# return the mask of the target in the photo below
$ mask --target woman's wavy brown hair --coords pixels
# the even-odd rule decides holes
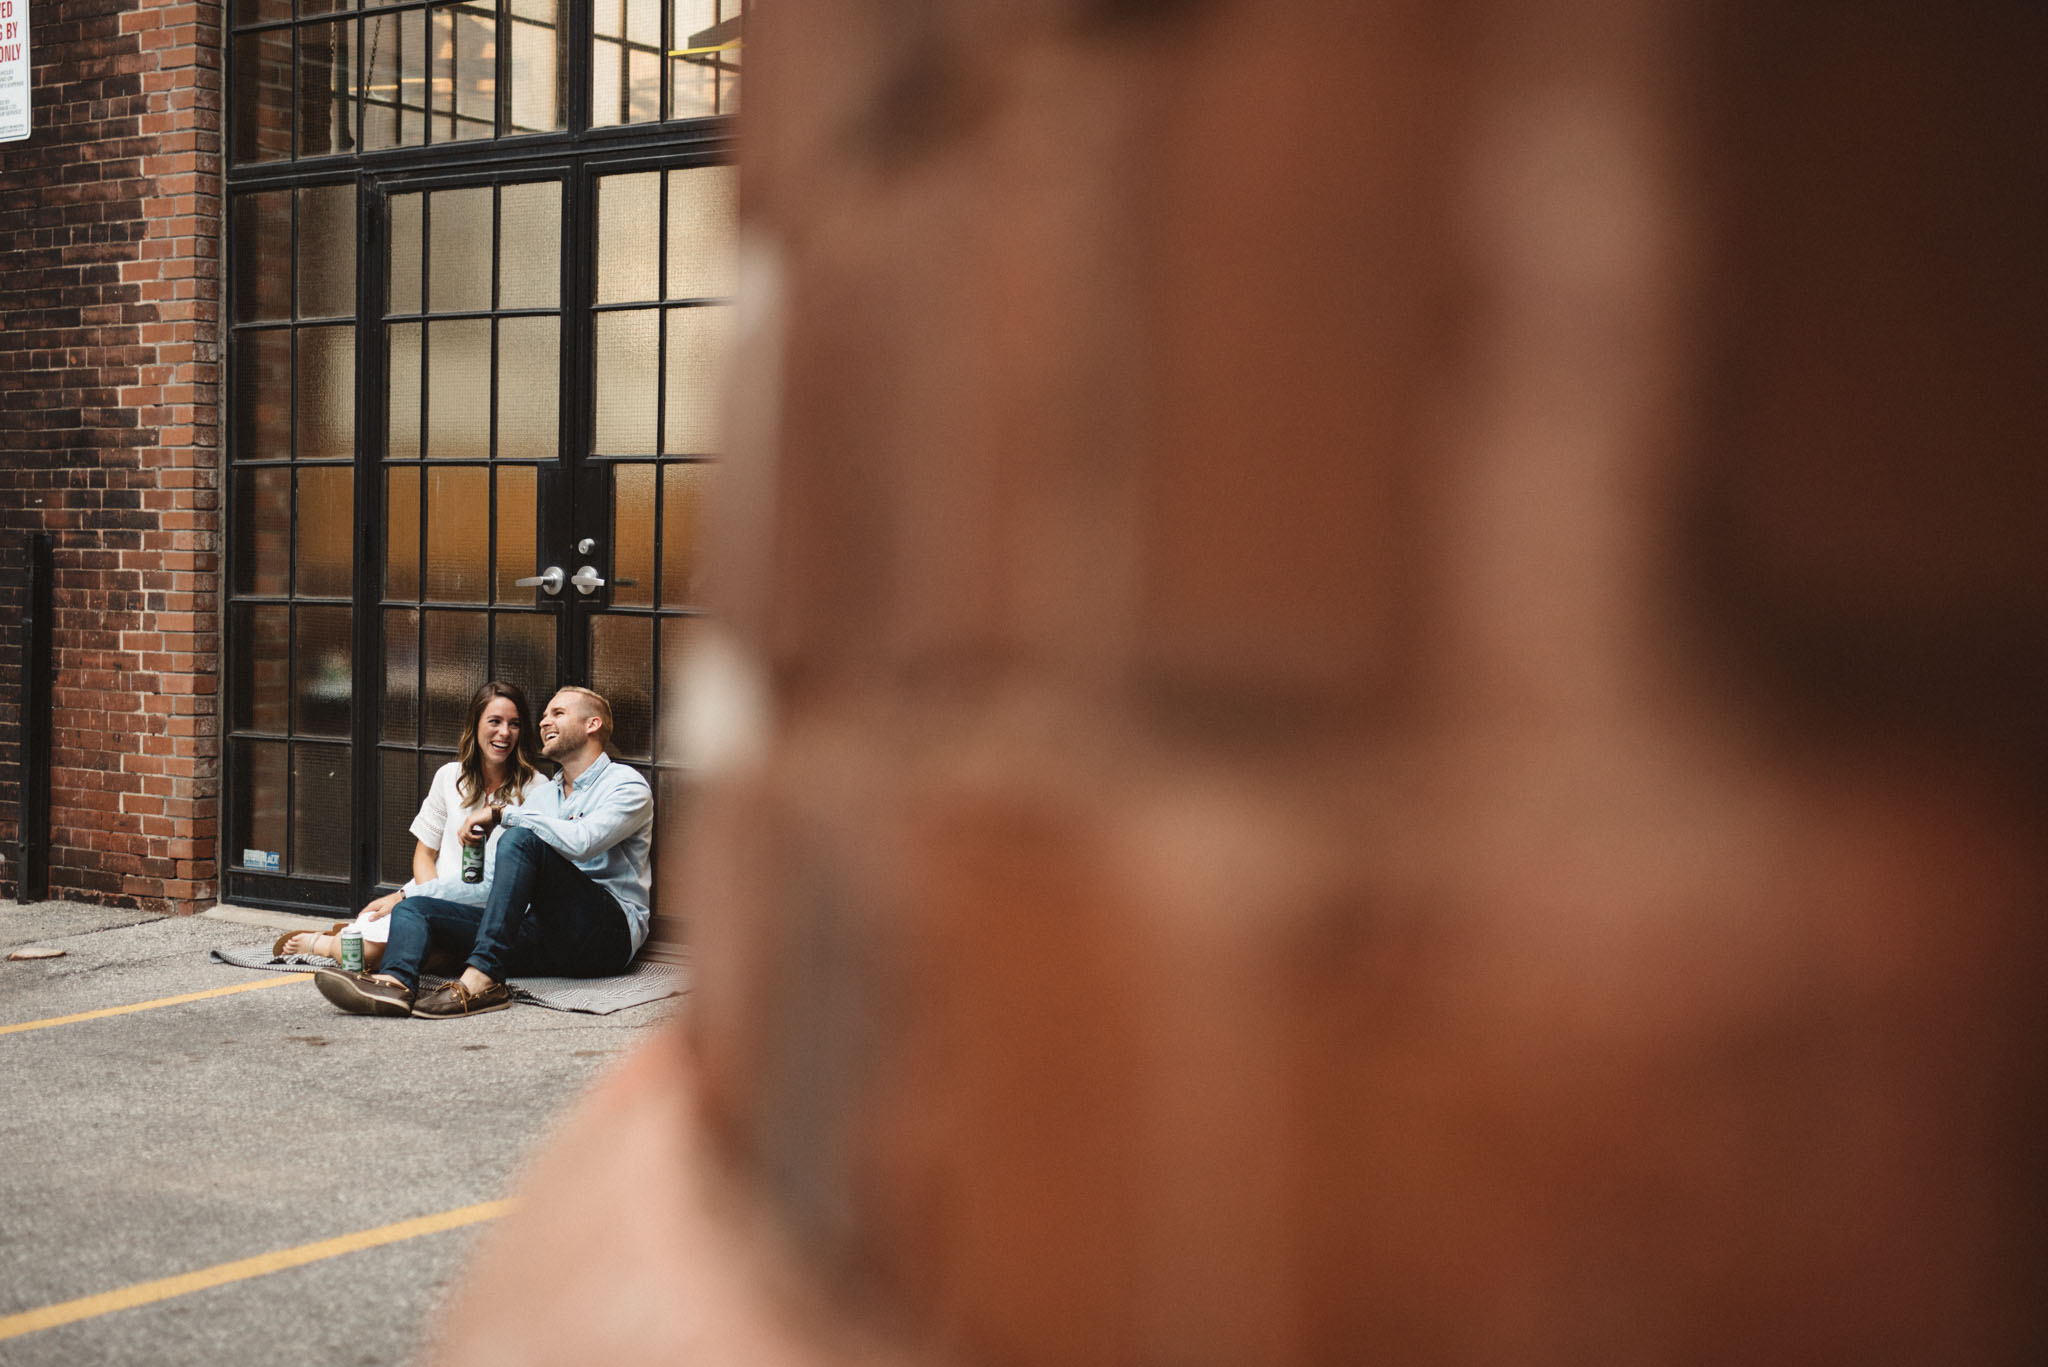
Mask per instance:
[[[538,776],[537,736],[527,698],[518,685],[494,680],[485,682],[472,697],[458,747],[457,760],[461,770],[457,782],[458,795],[465,804],[473,805],[481,799],[505,806],[521,802],[526,787]],[[505,780],[492,790],[485,791],[484,763],[478,741],[478,730],[482,713],[496,697],[510,700],[516,708],[520,730]]]

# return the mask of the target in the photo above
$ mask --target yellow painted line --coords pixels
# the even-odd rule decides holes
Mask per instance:
[[[134,1284],[124,1288],[0,1317],[0,1340],[136,1307],[382,1245],[436,1233],[495,1218],[511,1208],[511,1200],[482,1203],[286,1249],[167,1278]]]
[[[127,1005],[8,1025],[0,1026],[0,1035],[46,1028],[72,1023],[121,1015],[309,980],[314,974],[305,973],[287,975]]]

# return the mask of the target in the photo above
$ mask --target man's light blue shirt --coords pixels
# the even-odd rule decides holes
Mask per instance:
[[[528,828],[615,897],[627,916],[634,955],[646,941],[650,922],[649,863],[654,796],[646,779],[633,769],[601,754],[568,789],[562,775],[530,785],[523,803],[504,809],[504,826]]]

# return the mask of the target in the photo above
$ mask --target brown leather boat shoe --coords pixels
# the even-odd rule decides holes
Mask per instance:
[[[316,985],[321,994],[341,1010],[355,1014],[404,1017],[413,1014],[413,992],[399,984],[381,980],[359,972],[323,968],[315,970]]]
[[[509,986],[503,983],[495,983],[474,993],[464,988],[458,978],[450,980],[418,1000],[412,1007],[412,1014],[419,1017],[442,1019],[474,1015],[506,1008],[512,1004]]]

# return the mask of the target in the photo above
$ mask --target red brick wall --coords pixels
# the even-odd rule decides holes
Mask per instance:
[[[50,896],[189,911],[213,899],[216,871],[219,508],[216,393],[219,382],[220,8],[214,3],[136,7],[105,0],[42,6],[34,21],[33,136],[0,149],[0,291],[6,310],[0,345],[0,571],[23,565],[23,532],[46,530],[55,535],[55,659]],[[14,895],[21,742],[18,575],[8,574],[0,620],[0,894]]]

